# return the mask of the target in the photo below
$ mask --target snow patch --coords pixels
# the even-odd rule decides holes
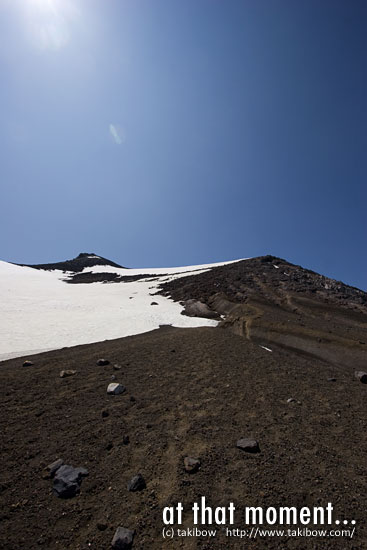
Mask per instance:
[[[217,266],[229,264],[233,262],[169,268],[126,269],[109,266],[95,266],[83,269],[83,273],[89,272],[96,273],[106,272],[129,276],[146,274],[148,277],[131,282],[104,284],[100,282],[85,284],[68,284],[64,281],[73,273],[57,270],[49,271],[20,266],[0,261],[0,302],[2,306],[2,313],[0,317],[0,360],[34,353],[128,336],[150,331],[167,324],[177,327],[217,326],[218,321],[181,315],[183,308],[180,304],[156,293],[160,284],[165,281],[201,273]],[[151,306],[152,294],[158,305]]]
[[[269,348],[261,345],[258,347],[260,347],[265,350],[269,352],[272,352],[272,349]]]

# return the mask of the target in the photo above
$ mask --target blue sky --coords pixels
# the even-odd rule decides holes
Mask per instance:
[[[366,290],[367,62],[367,2],[352,0],[0,0],[0,129],[1,181],[0,257],[8,261],[34,263],[67,259],[83,251],[95,252],[130,267],[185,265],[273,254]]]

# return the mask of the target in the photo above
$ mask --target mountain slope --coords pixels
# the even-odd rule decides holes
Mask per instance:
[[[122,339],[55,351],[32,357],[33,367],[22,368],[22,360],[14,359],[1,364],[0,377],[1,484],[0,497],[1,514],[0,547],[5,550],[46,548],[50,550],[108,550],[117,526],[137,530],[132,550],[193,549],[220,550],[228,549],[273,550],[365,550],[367,543],[365,513],[367,502],[365,415],[367,387],[354,378],[354,364],[336,367],[279,347],[271,353],[252,342],[228,331],[206,327],[191,329],[166,328]],[[234,528],[245,529],[244,506],[324,506],[331,502],[335,510],[334,519],[357,521],[355,538],[299,537],[269,537],[247,540],[225,536],[225,529],[219,526],[215,537],[162,538],[162,508],[182,502],[185,510],[184,526],[192,528],[191,507],[203,494],[211,506],[227,506],[232,501],[236,507]],[[70,499],[58,499],[52,492],[52,480],[43,479],[43,468],[59,458],[65,463],[88,468],[89,476],[83,480],[80,496]],[[253,437],[259,441],[260,454],[248,454],[236,448],[236,441],[242,437]],[[127,490],[127,482],[140,471],[148,488],[135,494]],[[107,396],[106,389],[112,375],[127,388],[125,395]],[[183,460],[187,455],[201,458],[199,472],[190,475],[184,471]],[[76,375],[60,379],[61,369],[75,369]],[[104,367],[95,365],[100,356],[112,362]]]
[[[208,306],[211,310],[224,317],[220,325],[258,343],[270,346],[281,346],[337,364],[353,361],[356,367],[364,368],[366,364],[367,332],[367,293],[272,256],[251,259],[227,266],[218,267],[213,270],[198,275],[194,278],[183,278],[166,282],[161,287],[162,295],[168,295],[185,306],[188,300],[198,300]]]
[[[0,472],[0,547],[5,550],[46,548],[50,550],[107,550],[118,525],[137,531],[132,550],[192,549],[211,550],[236,549],[263,550],[364,550],[367,545],[365,514],[367,499],[365,416],[367,386],[355,377],[355,370],[367,370],[367,326],[366,293],[271,256],[214,266],[129,270],[104,264],[85,267],[80,271],[41,270],[0,263],[1,339],[10,349],[19,344],[19,355],[24,344],[70,346],[76,340],[97,338],[101,341],[31,356],[33,364],[23,368],[23,359],[17,358],[0,363],[0,429],[1,439]],[[225,528],[219,525],[215,536],[162,538],[162,508],[184,503],[184,527],[193,528],[191,506],[204,495],[211,506],[228,506],[232,501],[236,508],[234,529],[245,529],[245,506],[287,506],[306,507],[334,505],[334,520],[349,522],[329,525],[326,529],[352,529],[351,519],[356,521],[354,536],[269,536],[243,539],[225,536]],[[62,500],[53,495],[51,479],[45,479],[44,468],[60,457],[66,464],[89,469],[78,497]],[[261,452],[249,455],[236,447],[236,441],[244,436],[257,439]],[[126,489],[128,481],[139,472],[144,476],[147,488],[134,494]],[[198,457],[202,465],[195,474],[186,473],[183,460],[185,456]],[[106,391],[112,380],[127,387],[123,395],[109,396]],[[115,330],[117,335],[132,330],[141,334],[105,341]],[[150,331],[162,324],[177,324],[184,328],[163,327]],[[60,377],[61,370],[75,371],[69,377]],[[106,366],[96,365],[102,356],[110,362]]]

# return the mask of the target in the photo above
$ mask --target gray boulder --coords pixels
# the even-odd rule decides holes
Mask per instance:
[[[187,473],[195,473],[199,468],[201,464],[199,459],[188,456],[184,458],[184,467]]]
[[[116,531],[112,540],[111,545],[114,550],[129,550],[132,548],[135,531],[122,527],[118,527]]]
[[[108,394],[112,395],[116,395],[124,393],[126,390],[126,388],[122,385],[118,383],[111,383],[108,385],[107,392]]]
[[[53,485],[53,491],[58,497],[63,498],[71,498],[79,493],[81,484],[83,477],[88,476],[89,472],[84,468],[75,468],[69,465],[63,465],[58,468],[55,474]]]
[[[195,317],[199,317],[215,319],[219,318],[219,314],[208,307],[205,303],[192,299],[183,302],[184,308],[184,314],[188,316]]]
[[[62,370],[60,373],[60,377],[63,378],[75,375],[77,371],[75,370]]]
[[[128,490],[132,492],[140,491],[146,488],[146,484],[144,479],[142,475],[139,473],[130,480],[127,485]]]
[[[102,358],[98,360],[97,363],[98,366],[106,366],[110,364],[110,361],[106,359]]]
[[[256,453],[260,452],[259,444],[256,440],[248,438],[240,438],[242,439],[238,440],[236,446],[240,449],[246,452],[252,453]]]

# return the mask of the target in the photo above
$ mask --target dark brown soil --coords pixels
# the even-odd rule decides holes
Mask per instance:
[[[137,531],[133,549],[187,548],[216,549],[365,549],[367,545],[366,514],[367,505],[366,418],[367,386],[355,379],[353,353],[336,364],[278,345],[271,354],[255,342],[220,328],[182,329],[163,328],[152,333],[31,356],[34,366],[22,367],[23,359],[12,359],[0,365],[1,410],[0,545],[1,550],[44,549],[109,549],[114,530],[120,525]],[[308,506],[334,504],[336,519],[357,520],[355,538],[259,538],[255,540],[226,538],[222,527],[218,527],[216,538],[162,538],[162,509],[183,502],[185,527],[193,527],[190,508],[203,494],[212,506],[224,506],[233,501],[236,507],[235,528],[245,528],[243,512],[245,506]],[[42,478],[43,468],[58,458],[69,464],[88,468],[89,476],[83,480],[80,495],[70,500],[59,499],[52,492],[52,481]],[[261,452],[256,454],[245,453],[236,448],[236,442],[241,436],[258,439]],[[134,493],[127,491],[127,483],[137,472],[143,475],[147,485],[145,490]],[[124,395],[108,396],[106,390],[113,374],[128,389]],[[190,475],[184,471],[183,460],[186,455],[201,458],[201,469]],[[59,378],[61,369],[74,369],[78,374],[65,378]],[[103,367],[95,365],[102,356],[112,363]],[[97,523],[108,525],[105,531],[98,530]],[[113,370],[114,363],[121,365],[121,370]],[[124,436],[129,436],[130,444],[124,444]]]

